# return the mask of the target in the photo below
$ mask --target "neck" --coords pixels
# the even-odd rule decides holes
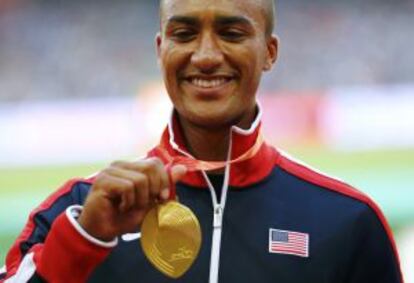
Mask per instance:
[[[218,127],[204,127],[193,123],[179,116],[179,119],[187,149],[194,157],[200,160],[213,161],[223,161],[227,159],[232,125],[226,125]],[[234,125],[245,129],[249,128],[256,116],[256,109],[255,109],[246,115],[236,123]]]

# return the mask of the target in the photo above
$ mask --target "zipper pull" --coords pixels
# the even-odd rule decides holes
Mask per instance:
[[[214,213],[213,226],[215,228],[221,228],[222,225],[223,209],[221,205],[216,205],[214,209]]]

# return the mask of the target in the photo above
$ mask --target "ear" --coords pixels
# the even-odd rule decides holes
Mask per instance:
[[[158,65],[160,65],[161,48],[162,40],[161,34],[159,31],[156,35],[155,39],[156,45],[156,49]]]
[[[266,59],[263,69],[264,71],[268,71],[271,70],[278,58],[279,48],[279,39],[276,35],[272,35],[267,39],[267,51],[265,61]]]

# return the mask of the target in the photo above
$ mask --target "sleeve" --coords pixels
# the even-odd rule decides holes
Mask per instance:
[[[81,195],[86,196],[90,184],[83,183],[78,180],[71,180],[52,195],[30,214],[28,222],[8,253],[6,259],[6,265],[0,278],[0,283],[8,283],[45,282],[60,283],[85,282],[91,273],[107,256],[117,243],[116,239],[107,243],[95,239],[86,233],[78,223],[76,219],[82,209],[81,205],[83,201]]]
[[[365,211],[362,214],[358,222],[359,229],[358,230],[357,243],[351,263],[348,275],[348,279],[343,282],[356,283],[364,283],[368,282],[385,283],[403,283],[403,279],[396,247],[391,230],[382,213],[378,207],[371,208],[367,206]]]

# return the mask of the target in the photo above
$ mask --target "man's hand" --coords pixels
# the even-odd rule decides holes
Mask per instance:
[[[141,224],[146,213],[158,202],[166,201],[169,197],[169,179],[167,170],[161,161],[157,158],[149,158],[134,162],[117,161],[99,173],[84,204],[84,208],[78,220],[80,224],[91,236],[104,241],[109,241],[125,233],[136,232]],[[180,164],[171,168],[171,178],[174,183],[180,180],[186,174],[186,168]]]

